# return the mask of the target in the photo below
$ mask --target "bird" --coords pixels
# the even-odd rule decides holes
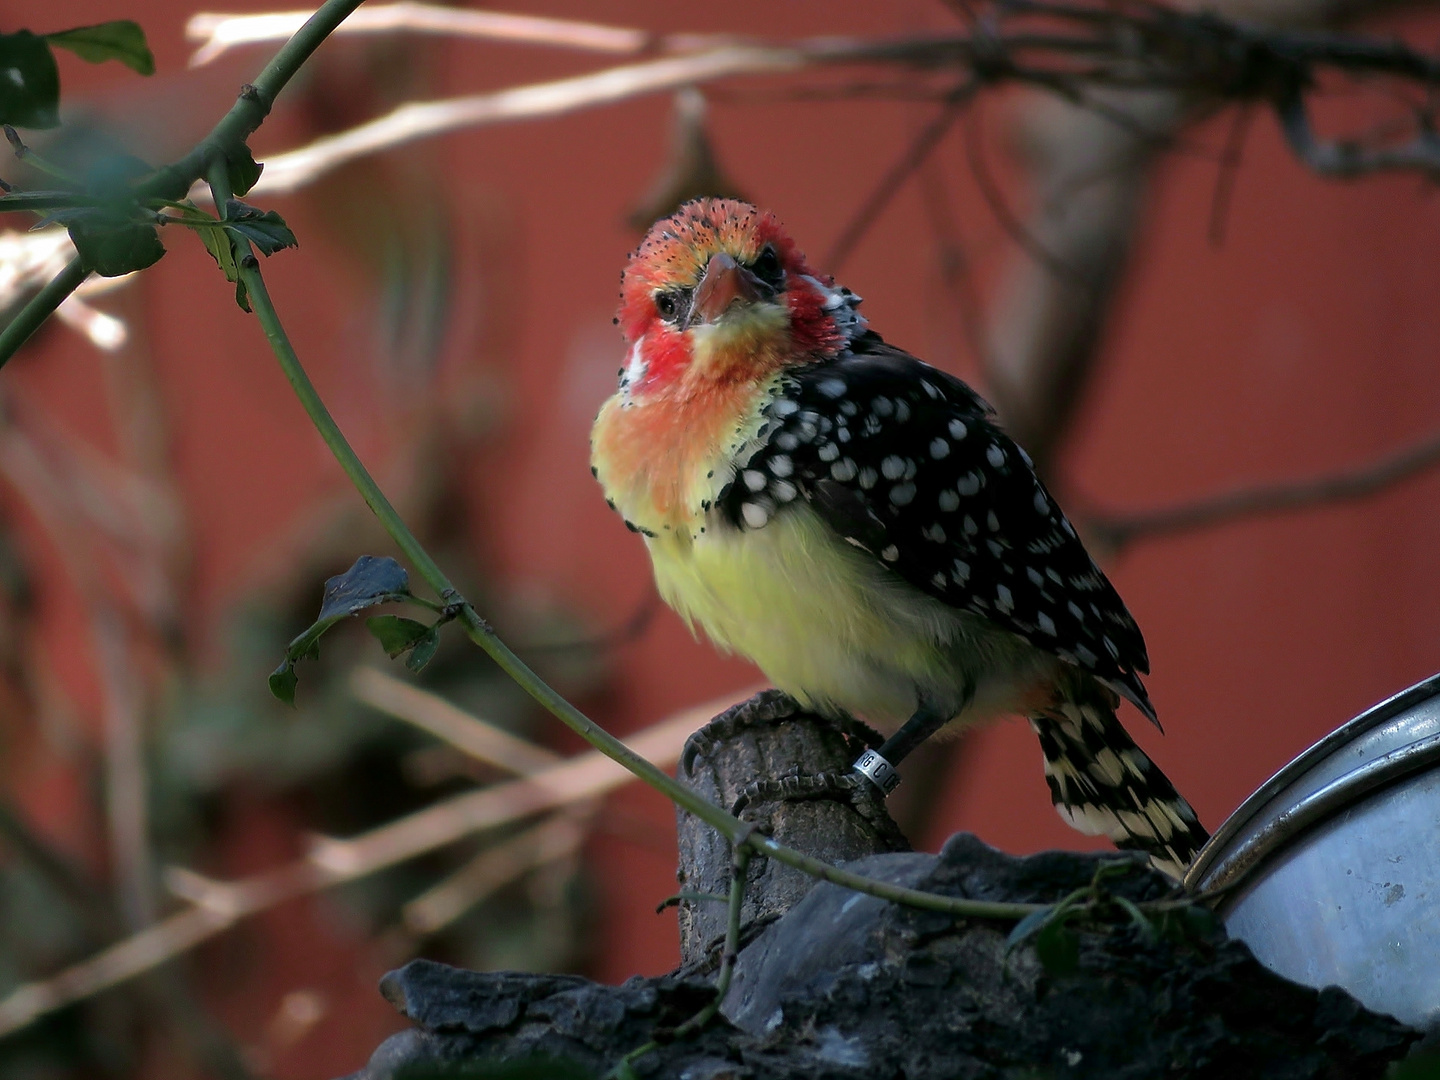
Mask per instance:
[[[896,765],[929,736],[1013,714],[1027,718],[1040,743],[1052,804],[1071,827],[1147,854],[1152,864],[1177,878],[1208,837],[1192,808],[1128,734],[1116,714],[1122,698],[1160,726],[1142,678],[1150,670],[1140,629],[1021,449],[1002,429],[992,408],[967,384],[884,341],[859,311],[862,298],[813,267],[774,214],[733,198],[691,200],[652,226],[623,269],[617,324],[628,346],[615,393],[599,409],[591,437],[591,466],[611,508],[644,540],[663,601],[722,650],[747,657],[798,706],[823,717],[861,719],[891,736],[858,758],[853,769],[886,796],[900,780]]]

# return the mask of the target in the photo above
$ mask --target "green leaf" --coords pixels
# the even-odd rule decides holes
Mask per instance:
[[[415,644],[406,661],[406,666],[413,672],[417,674],[421,672],[435,656],[439,643],[439,623],[427,628],[426,635]]]
[[[113,277],[150,267],[166,253],[155,226],[136,222],[115,211],[101,211],[74,221],[69,227],[70,237],[88,269],[104,277]]]
[[[235,199],[227,200],[225,226],[230,230],[250,241],[262,255],[269,256],[287,247],[298,247],[298,240],[280,215],[274,211],[264,211]]]
[[[155,63],[142,29],[137,23],[129,20],[116,20],[109,22],[70,29],[45,35],[45,40],[51,44],[71,51],[87,62],[94,63],[116,60],[145,77],[155,72]]]
[[[232,242],[229,235],[218,222],[212,226],[191,226],[199,236],[206,249],[230,282],[238,281],[238,265],[235,259]]]
[[[0,34],[0,122],[28,128],[49,128],[59,125],[58,109],[60,89],[58,68],[46,40],[22,29],[12,34]]]
[[[237,196],[243,196],[256,184],[263,170],[263,166],[255,160],[247,144],[243,142],[237,142],[223,151],[226,161],[228,174],[233,194]]]
[[[413,648],[430,632],[430,627],[415,620],[393,615],[380,615],[367,619],[366,625],[392,659]]]
[[[288,658],[269,676],[268,682],[271,693],[282,702],[293,706],[295,702],[295,693],[298,682],[294,669],[294,662]]]
[[[1062,976],[1074,973],[1079,967],[1079,941],[1077,935],[1066,926],[1064,919],[1057,919],[1047,924],[1039,933],[1035,942],[1035,953],[1041,964],[1050,975]]]

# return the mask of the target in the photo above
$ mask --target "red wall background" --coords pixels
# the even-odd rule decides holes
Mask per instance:
[[[1321,474],[1369,460],[1420,438],[1440,419],[1436,254],[1440,205],[1414,177],[1335,183],[1311,176],[1287,154],[1269,117],[1260,117],[1247,147],[1222,247],[1207,238],[1215,163],[1177,155],[1161,165],[1134,266],[1105,342],[1103,369],[1063,460],[1064,488],[1101,507],[1144,508],[1255,481]],[[1137,544],[1107,568],[1149,640],[1155,676],[1148,682],[1168,734],[1136,728],[1138,737],[1212,827],[1287,759],[1359,710],[1440,668],[1440,472],[1365,501]],[[459,334],[446,363],[490,365],[512,395],[505,434],[475,464],[472,508],[491,537],[486,561],[511,586],[560,598],[605,627],[623,620],[647,593],[648,567],[640,545],[607,509],[587,471],[589,421],[612,386],[621,346],[610,324],[617,274],[635,238],[623,220],[663,164],[670,102],[660,97],[554,120],[449,136],[436,151],[456,205],[482,225],[495,267],[459,284],[503,341],[485,350]],[[203,615],[224,608],[260,548],[316,497],[345,483],[289,392],[253,320],[239,312],[200,245],[167,236],[171,252],[140,284],[144,327],[160,364],[197,560],[194,603]],[[724,166],[747,193],[777,211],[812,255],[823,252],[929,112],[913,103],[790,103],[714,106],[710,126]],[[154,80],[61,57],[66,100],[101,99],[108,110],[140,110],[172,152],[201,135],[264,56],[253,49],[198,74],[185,72],[184,0],[23,0],[10,6],[8,23],[41,31],[121,16],[144,24],[161,68]],[[395,1020],[371,988],[384,963],[312,928],[330,916],[318,900],[265,917],[277,938],[264,987],[224,1008],[241,1039],[254,1038],[288,988],[322,982],[345,1007],[274,1068],[276,1076],[321,1076],[352,1070]],[[303,243],[267,264],[269,283],[298,348],[343,426],[370,461],[384,461],[384,437],[366,417],[375,404],[343,254],[307,240],[308,203],[275,199]],[[937,287],[929,227],[914,188],[901,192],[842,275],[886,338],[974,380],[976,369]],[[950,779],[928,848],[960,828],[1014,851],[1084,845],[1051,811],[1032,735],[1019,723],[981,732]],[[543,13],[653,28],[803,34],[895,32],[947,24],[944,5],[750,1],[683,7],[651,0],[595,5],[549,0]],[[667,612],[615,656],[617,688],[595,717],[620,734],[758,678],[748,664],[719,657]],[[604,883],[605,944],[592,975],[608,980],[669,969],[677,957],[673,920],[652,910],[673,887],[673,858],[664,851],[601,835],[587,854]],[[3,375],[42,397],[67,426],[102,446],[108,441],[97,354],[72,333],[55,330]],[[445,94],[501,87],[598,67],[592,58],[529,48],[453,43],[436,47]],[[960,144],[939,151],[983,287],[1016,252],[971,182]],[[81,844],[76,793],[37,750],[13,764],[12,780],[45,828],[63,842]],[[82,641],[84,611],[37,532],[29,554],[41,566],[46,641]],[[252,850],[235,853],[235,873],[265,866],[294,842],[259,813]],[[306,131],[282,106],[256,139],[257,156],[295,145]],[[671,810],[657,795],[631,787],[615,802],[668,830]],[[63,673],[82,704],[96,703],[83,647],[69,657]]]

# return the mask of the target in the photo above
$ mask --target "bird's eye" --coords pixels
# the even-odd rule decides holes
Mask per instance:
[[[678,294],[674,291],[666,291],[656,295],[654,300],[657,311],[663,319],[672,320],[679,311],[680,303]]]
[[[756,258],[751,268],[753,273],[764,282],[774,288],[779,288],[783,280],[783,272],[778,255],[773,246],[767,244]]]

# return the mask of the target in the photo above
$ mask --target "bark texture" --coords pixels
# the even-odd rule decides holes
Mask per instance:
[[[465,972],[420,959],[385,977],[381,991],[415,1026],[386,1041],[353,1080],[453,1076],[598,1080],[650,1039],[661,1045],[633,1062],[634,1076],[702,1080],[1137,1080],[1179,1077],[1224,1080],[1380,1080],[1420,1035],[1391,1018],[1368,1012],[1343,990],[1303,988],[1268,971],[1204,913],[1150,934],[1124,916],[1076,925],[1073,964],[1042,963],[1031,944],[1009,946],[1010,925],[904,908],[827,884],[813,885],[771,866],[757,868],[745,905],[752,938],[739,954],[735,978],[721,1016],[696,1036],[676,1041],[666,1033],[714,999],[709,980],[680,973],[607,987],[576,976]],[[1165,897],[1175,886],[1134,855],[1051,852],[1019,859],[993,850],[966,833],[953,836],[938,855],[882,850],[896,843],[884,821],[857,811],[848,799],[755,803],[756,821],[803,850],[832,859],[861,849],[851,868],[872,877],[957,897],[1050,903],[1091,882],[1101,862],[1120,862],[1122,872],[1105,880],[1112,893],[1136,902]],[[756,779],[804,775],[852,756],[843,738],[822,724],[803,718],[791,724],[713,725],[690,781],[724,805]],[[729,886],[730,851],[682,816],[682,884],[709,892]],[[704,966],[719,921],[697,903],[682,926],[691,971]]]
[[[794,710],[792,701],[769,690],[718,718],[710,727],[717,735],[696,734],[680,770],[680,778],[710,803],[731,809],[744,792],[759,785],[798,792],[819,787],[810,797],[756,797],[741,815],[778,841],[829,862],[843,862],[882,852],[908,851],[910,846],[888,815],[882,802],[867,786],[849,796],[842,792],[825,795],[823,777],[845,777],[864,744],[841,734],[830,722]],[[681,893],[727,896],[731,879],[731,857],[728,842],[706,824],[677,808],[679,855],[677,879]],[[752,935],[790,909],[813,887],[814,880],[799,871],[762,857],[750,861],[742,922]],[[682,900],[679,906],[682,970],[700,972],[714,966],[725,933],[726,905],[719,901]],[[743,720],[743,709],[774,719]]]

